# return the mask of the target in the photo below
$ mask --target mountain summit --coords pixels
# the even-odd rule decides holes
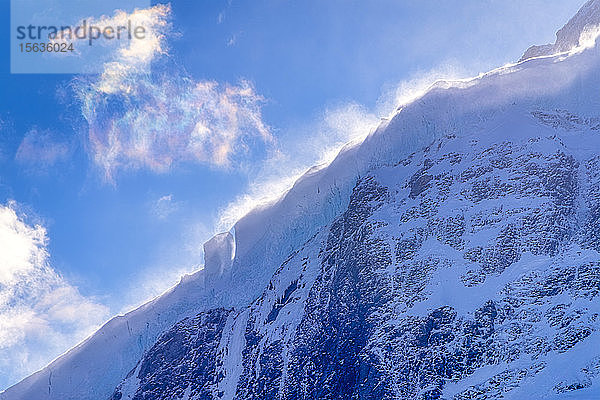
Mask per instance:
[[[600,29],[600,0],[591,0],[586,3],[572,19],[561,29],[556,34],[557,38],[555,44],[550,44],[530,47],[522,56],[521,61],[534,57],[545,56],[568,51],[581,45],[581,39],[588,33],[592,35]]]
[[[218,235],[206,245],[205,269],[184,278],[173,290],[128,314],[112,319],[93,336],[39,372],[0,394],[0,400],[335,399],[591,399],[600,397],[600,65],[600,48],[579,42],[586,27],[598,20],[600,1],[591,1],[557,35],[557,43],[538,51],[529,49],[524,60],[468,81],[436,83],[424,96],[404,106],[361,144],[345,148],[329,166],[307,172],[283,198],[242,218],[231,233]]]

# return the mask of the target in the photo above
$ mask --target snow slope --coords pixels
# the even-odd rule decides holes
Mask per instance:
[[[298,339],[316,346],[305,312],[314,301],[314,310],[325,311],[309,293],[317,291],[329,297],[335,293],[314,283],[324,274],[322,254],[336,221],[348,215],[354,194],[359,193],[368,175],[390,194],[385,201],[390,211],[378,221],[389,224],[399,216],[397,209],[426,194],[433,175],[416,173],[427,170],[425,146],[454,146],[459,158],[472,160],[489,146],[496,152],[498,143],[510,142],[512,147],[538,139],[543,148],[527,147],[518,151],[535,151],[550,158],[560,144],[579,165],[590,165],[600,148],[595,132],[600,123],[600,52],[596,46],[569,51],[589,24],[600,23],[599,0],[590,1],[557,35],[557,43],[532,59],[498,69],[469,81],[437,83],[422,97],[401,108],[390,121],[386,121],[361,144],[346,147],[328,167],[308,171],[281,200],[254,211],[236,223],[232,234],[222,234],[206,243],[205,269],[185,278],[172,290],[134,311],[111,320],[95,334],[39,372],[0,394],[0,400],[39,399],[105,400],[118,391],[134,396],[152,368],[148,355],[165,353],[160,341],[171,332],[186,332],[180,346],[187,349],[182,358],[198,349],[188,343],[201,326],[211,326],[215,332],[201,333],[208,347],[202,349],[220,360],[221,365],[207,365],[201,376],[212,376],[218,369],[225,378],[213,383],[207,393],[221,393],[226,398],[252,398],[260,386],[280,393],[293,390],[285,385],[287,373],[298,374],[297,369],[279,368],[283,377],[261,385],[253,381],[251,371],[266,346],[285,342],[282,364],[299,367]],[[519,281],[532,265],[540,265],[544,276],[556,262],[557,254],[541,251],[536,257],[525,254],[488,280],[487,273],[463,271],[465,255],[453,254],[453,247],[439,238],[422,244],[424,254],[443,253],[445,260],[460,266],[448,273],[438,269],[423,282],[429,295],[409,300],[403,292],[380,306],[415,309],[390,314],[397,320],[431,317],[433,310],[452,307],[454,329],[460,329],[488,299],[498,305],[509,301],[502,294],[510,284]],[[548,367],[538,374],[532,365],[511,360],[518,394],[549,373],[566,357],[576,359],[579,365],[595,354],[577,356],[592,344],[586,344],[566,353],[546,354]],[[479,360],[474,372],[440,387],[446,396],[458,395],[486,377],[506,372]],[[481,211],[481,219],[515,218],[501,213],[495,217],[491,211],[506,202],[517,211],[518,198],[491,201]],[[477,186],[488,195],[505,190],[501,180],[517,179],[500,170],[487,177],[498,184]],[[441,219],[461,205],[459,187],[436,212]],[[391,382],[397,382],[396,392],[415,395],[415,385],[400,381],[393,370],[383,369]],[[260,331],[263,342],[258,348],[248,346],[248,323]],[[422,215],[387,233],[387,239],[398,238],[412,224],[418,225]],[[574,378],[591,382],[584,390],[597,390],[596,376],[564,376],[566,388]],[[595,212],[582,196],[575,222]],[[498,238],[498,231],[479,231],[480,247]],[[578,238],[589,227],[571,231],[570,245],[583,246]],[[393,167],[412,158],[422,158],[411,170]],[[565,260],[579,261],[577,248],[559,254]],[[595,247],[589,244],[584,253],[593,263],[598,256]],[[556,394],[546,383],[539,386],[545,395]],[[458,137],[456,144],[443,145],[444,138]],[[595,185],[595,179],[581,177],[581,184]],[[579,299],[573,298],[569,310],[575,313]],[[258,321],[270,320],[279,328],[273,329]],[[598,334],[592,331],[586,340],[596,342]],[[459,176],[473,165],[460,165]],[[484,265],[485,259],[473,258],[472,263]],[[292,302],[285,290],[298,293]],[[584,175],[588,172],[576,168],[571,173]],[[373,218],[370,207],[362,219]],[[188,387],[174,387],[184,395]],[[584,315],[593,318],[593,306]],[[542,158],[531,163],[552,163]],[[364,346],[378,337],[367,337]],[[528,196],[527,202],[535,202],[536,196]],[[535,329],[551,329],[542,324]],[[544,56],[550,51],[563,53]],[[517,379],[530,374],[532,379]],[[470,222],[477,218],[469,213]],[[210,340],[219,342],[209,347]],[[268,301],[263,298],[271,290]]]
[[[162,335],[115,391],[110,400],[225,399],[505,399],[594,398],[600,386],[600,229],[599,117],[587,117],[562,110],[524,109],[515,103],[502,113],[482,114],[476,122],[457,127],[424,149],[372,169],[357,181],[344,212],[293,252],[277,270],[260,296],[247,307],[212,309],[181,321]]]

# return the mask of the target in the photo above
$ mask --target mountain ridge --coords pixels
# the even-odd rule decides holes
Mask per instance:
[[[251,213],[236,224],[233,233],[222,235],[208,247],[204,270],[183,279],[179,285],[161,297],[124,316],[113,319],[92,337],[42,371],[0,394],[2,400],[29,398],[50,399],[54,398],[105,399],[117,393],[114,389],[128,373],[132,373],[120,387],[126,384],[136,373],[134,366],[155,348],[161,335],[186,318],[216,318],[216,325],[222,332],[228,323],[241,330],[244,324],[244,316],[252,314],[244,308],[261,297],[261,293],[278,270],[286,269],[286,259],[291,260],[312,238],[325,235],[322,226],[331,229],[335,220],[348,211],[357,182],[364,182],[365,176],[377,168],[389,168],[390,163],[402,162],[420,149],[457,131],[495,132],[502,125],[502,132],[519,131],[524,127],[541,126],[550,133],[557,127],[593,131],[599,99],[593,88],[599,87],[597,79],[591,76],[598,66],[598,50],[594,48],[567,57],[546,55],[541,59],[528,59],[518,64],[493,71],[473,80],[462,82],[439,82],[422,97],[404,107],[389,121],[384,123],[361,144],[347,149],[328,167],[304,176],[279,202]],[[424,172],[408,183],[407,199],[417,198],[425,192],[433,179],[424,163],[419,169]],[[231,360],[225,369],[226,381],[214,383],[227,399],[235,397],[239,384],[230,376],[242,376],[243,371],[236,371]],[[269,309],[265,319],[272,323],[282,316],[281,311],[293,305],[285,294],[299,276],[294,276],[277,294],[280,305]],[[79,393],[71,389],[78,368],[89,368],[91,360],[101,361],[110,372],[101,377],[107,382],[101,383],[96,370],[78,376]],[[117,361],[123,365],[113,371],[110,366],[115,356],[93,354],[87,358],[78,354],[78,348],[88,352],[95,347],[98,354],[115,347],[126,351]],[[255,383],[249,382],[242,389],[247,397],[257,396]],[[307,280],[303,289],[289,289],[294,293],[303,290],[304,302],[315,282]],[[221,309],[215,306],[224,307],[222,317],[199,314]],[[398,185],[398,179],[384,176],[380,180],[391,180],[382,187]],[[239,357],[252,367],[252,356],[239,353]],[[296,317],[303,315],[301,302],[296,305]],[[238,320],[230,320],[229,315],[233,312],[243,316]],[[315,280],[321,266],[313,266],[312,276]],[[518,116],[512,120],[498,119],[498,115]],[[296,270],[309,269],[300,262]],[[61,374],[61,364],[71,369]],[[241,341],[240,337],[230,336],[231,341]],[[228,254],[234,254],[232,262],[227,261]],[[246,373],[246,380],[251,381],[253,377]],[[275,388],[264,383],[262,387]]]
[[[586,28],[592,28],[596,31],[600,26],[600,1],[596,0],[589,0],[578,12],[574,17],[570,19],[568,23],[556,33],[556,40],[554,44],[538,45],[534,45],[529,48],[519,60],[522,61],[531,58],[543,56],[548,56],[553,54],[571,51],[572,49],[581,45],[581,41],[582,35],[586,32]]]

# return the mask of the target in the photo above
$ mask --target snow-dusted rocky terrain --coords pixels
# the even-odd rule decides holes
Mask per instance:
[[[600,0],[592,0],[557,35],[557,43],[528,51],[522,61],[464,82],[438,82],[426,94],[401,109],[360,144],[345,148],[329,167],[308,171],[281,200],[251,213],[237,223],[232,233],[218,235],[206,244],[205,269],[184,279],[171,291],[127,315],[113,319],[90,338],[42,370],[0,394],[0,400],[241,399],[600,399],[600,47],[595,46],[594,26],[600,24]]]

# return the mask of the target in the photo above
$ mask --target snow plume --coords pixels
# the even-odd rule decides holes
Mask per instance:
[[[4,388],[47,364],[51,360],[94,331],[108,316],[108,309],[95,301],[81,295],[77,288],[71,285],[50,266],[47,248],[47,235],[45,229],[39,225],[30,226],[16,211],[17,206],[14,202],[7,205],[0,205],[0,370],[4,372],[0,377],[0,388]]]
[[[522,56],[521,61],[538,57],[545,57],[560,54],[564,54],[571,55],[580,53],[595,46],[596,40],[600,33],[600,1],[596,0],[592,0],[585,3],[575,16],[562,28],[557,32],[555,43],[538,46],[531,46]]]
[[[585,27],[580,36],[579,41],[579,45],[573,50],[580,52],[584,50],[592,48],[596,46],[597,40],[600,35],[600,25],[590,25]]]
[[[247,191],[221,210],[217,226],[217,232],[227,231],[242,217],[253,209],[277,200],[293,186],[294,182],[312,167],[321,168],[329,164],[337,155],[345,145],[360,143],[377,128],[382,119],[392,116],[398,108],[415,100],[427,92],[435,82],[442,79],[458,81],[459,77],[471,76],[467,70],[455,63],[448,62],[434,69],[413,74],[410,78],[382,90],[382,94],[373,109],[351,102],[326,109],[315,121],[304,127],[293,129],[278,143],[278,147],[258,170],[253,172],[255,178],[251,180]]]
[[[343,146],[349,143],[358,143],[365,139],[367,135],[376,128],[380,120],[376,115],[361,105],[354,103],[348,103],[325,110],[317,120],[307,126],[295,129],[287,135],[279,144],[277,148],[258,170],[253,172],[254,179],[249,183],[247,191],[221,210],[217,226],[217,231],[227,231],[243,216],[256,207],[276,201],[290,188],[296,180],[314,166],[321,168],[329,164],[335,157]]]
[[[115,51],[114,60],[105,64],[103,73],[91,79],[80,79],[76,85],[83,115],[89,126],[89,149],[95,164],[101,168],[108,180],[113,180],[115,171],[130,169],[148,169],[154,172],[167,172],[175,163],[192,162],[223,168],[235,166],[250,149],[272,141],[270,130],[262,120],[261,107],[264,99],[256,93],[251,83],[243,80],[234,85],[194,80],[169,61],[166,38],[172,33],[170,22],[170,6],[158,5],[144,10],[136,10],[133,14],[117,13],[118,21],[110,22],[116,24],[122,19],[134,19],[144,26],[149,33],[147,39],[133,40],[126,46]]]
[[[458,82],[467,77],[473,76],[474,72],[455,62],[447,62],[429,70],[415,72],[408,78],[385,89],[377,102],[377,114],[387,118],[391,118],[398,108],[410,103],[422,96],[437,82],[442,81],[447,81]]]

